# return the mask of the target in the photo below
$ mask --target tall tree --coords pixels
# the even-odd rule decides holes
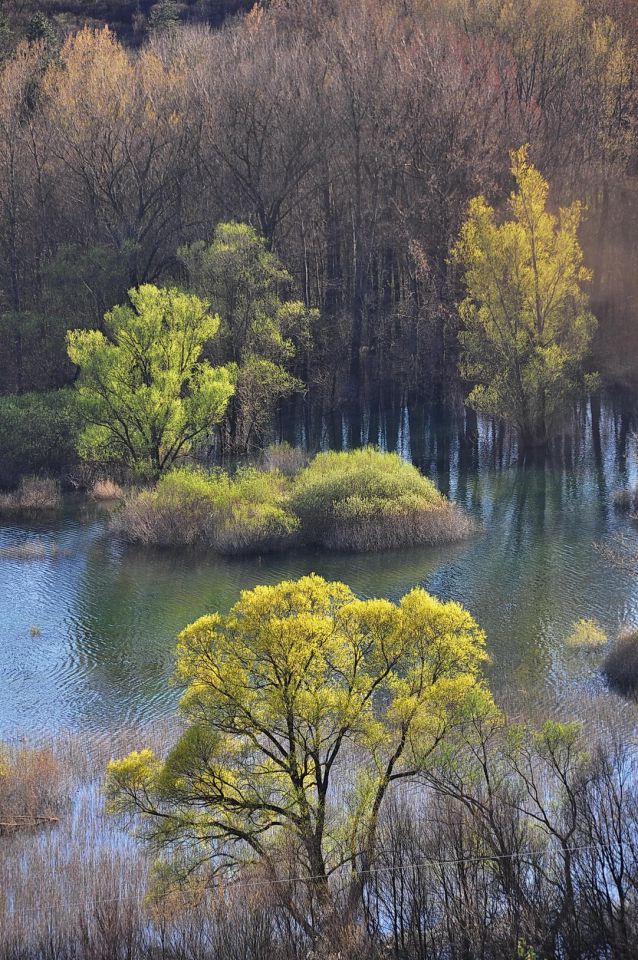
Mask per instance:
[[[337,932],[339,911],[347,922],[357,916],[375,842],[381,808],[396,786],[413,780],[451,730],[469,714],[492,709],[491,697],[479,678],[486,638],[469,613],[456,603],[443,603],[417,588],[396,605],[386,600],[357,600],[346,585],[313,575],[245,592],[227,616],[207,615],[186,628],[179,637],[177,675],[187,687],[181,705],[189,726],[164,763],[146,749],[109,765],[109,791],[113,810],[139,812],[150,835],[164,850],[174,848],[184,869],[207,863],[214,873],[258,865],[271,881],[285,881],[288,869],[301,883],[298,897],[292,884],[288,905],[297,921],[312,938]]]
[[[173,260],[185,211],[186,188],[193,168],[198,123],[187,107],[185,72],[162,60],[152,45],[145,47],[139,56],[133,57],[106,27],[102,32],[85,29],[67,39],[57,60],[52,62],[45,77],[46,118],[52,131],[50,149],[56,158],[65,184],[64,207],[77,235],[89,246],[104,241],[128,258],[129,285],[154,281]]]
[[[211,243],[198,242],[179,249],[179,255],[188,270],[190,281],[195,291],[206,299],[221,318],[219,335],[215,343],[215,357],[221,361],[237,365],[237,389],[235,401],[231,408],[231,441],[246,448],[269,423],[277,402],[303,386],[291,371],[295,362],[303,369],[303,348],[307,348],[316,311],[307,309],[302,302],[288,297],[292,287],[292,277],[266,245],[265,239],[247,224],[223,223],[217,226]]]
[[[151,284],[129,291],[131,305],[117,306],[104,317],[108,337],[99,330],[73,330],[68,333],[68,354],[80,370],[76,385],[78,408],[86,426],[80,441],[80,454],[88,459],[125,462],[143,472],[158,475],[205,437],[221,419],[234,389],[228,370],[223,367],[213,367],[201,357],[205,346],[217,333],[219,320],[198,297],[172,289],[159,289]]]
[[[466,379],[477,382],[467,399],[478,410],[510,422],[515,426],[525,447],[544,446],[570,402],[595,384],[595,379],[585,373],[584,366],[595,323],[582,285],[592,277],[583,264],[583,256],[577,234],[583,208],[577,202],[553,215],[548,209],[549,184],[528,160],[526,146],[512,153],[512,171],[517,187],[508,200],[511,218],[498,223],[494,210],[481,195],[473,199],[451,257],[463,270],[467,295],[459,307],[463,328],[460,336],[462,349],[461,372]]]

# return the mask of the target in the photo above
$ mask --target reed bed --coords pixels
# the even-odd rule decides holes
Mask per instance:
[[[27,512],[31,513],[52,510],[60,508],[62,504],[62,494],[59,482],[53,478],[31,476],[22,478],[16,490],[12,492],[0,494],[0,512],[10,513],[15,512]]]
[[[125,496],[125,491],[117,482],[109,478],[99,478],[94,481],[90,489],[90,498],[95,501],[102,502],[110,502],[123,500]]]
[[[619,728],[617,705],[571,702],[543,703],[543,720],[557,707],[560,720],[579,714],[586,726],[575,754],[546,754],[533,737],[525,742],[525,765],[518,763],[508,738],[487,740],[490,769],[499,775],[482,787],[480,774],[464,785],[468,806],[453,796],[459,785],[441,769],[438,788],[433,777],[398,792],[382,811],[379,835],[364,892],[364,923],[348,924],[337,915],[323,940],[310,942],[287,909],[291,902],[303,909],[303,886],[289,881],[275,885],[256,867],[242,873],[237,881],[218,885],[201,876],[180,887],[157,883],[152,872],[152,854],[104,810],[100,777],[108,759],[145,744],[161,755],[173,743],[180,729],[174,721],[112,733],[69,735],[3,747],[3,776],[12,770],[12,793],[0,793],[0,803],[25,803],[28,810],[55,809],[56,819],[45,825],[13,830],[0,836],[0,960],[346,960],[450,960],[510,960],[514,957],[614,958],[632,960],[638,931],[634,894],[638,879],[638,756],[636,752],[636,713],[623,707],[623,727]],[[299,861],[282,846],[278,865],[283,877],[299,874]],[[538,804],[544,812],[546,826],[531,829],[525,811],[534,812]],[[354,754],[348,758],[350,778],[359,761]],[[623,862],[623,871],[612,874],[606,866]],[[569,844],[560,841],[568,830]]]

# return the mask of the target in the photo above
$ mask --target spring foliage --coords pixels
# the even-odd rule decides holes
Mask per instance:
[[[346,585],[313,575],[244,592],[226,617],[217,613],[202,617],[179,634],[176,675],[186,687],[180,706],[189,727],[164,762],[145,749],[108,765],[108,789],[112,811],[141,813],[150,838],[218,868],[258,861],[274,879],[279,875],[279,861],[286,851],[294,853],[296,872],[303,874],[321,906],[329,899],[328,877],[343,864],[365,863],[374,843],[378,814],[389,790],[416,776],[436,750],[469,715],[492,710],[491,697],[479,678],[486,657],[484,635],[469,613],[457,603],[443,603],[418,588],[396,605],[386,600],[358,600]],[[354,774],[352,759],[354,753],[361,759]]]
[[[190,450],[195,442],[204,438],[222,417],[234,388],[227,368],[212,366],[202,358],[204,347],[217,333],[220,319],[209,312],[207,303],[194,296],[175,289],[163,289],[147,284],[129,291],[130,305],[117,306],[104,316],[107,335],[98,330],[73,330],[68,333],[68,354],[80,370],[76,386],[78,406],[85,423],[79,446],[81,455],[87,459],[123,461],[141,470],[157,475]]]
[[[210,244],[201,241],[181,248],[178,253],[186,267],[194,290],[209,301],[222,320],[216,349],[220,359],[237,365],[237,385],[232,443],[244,448],[249,447],[266,429],[278,401],[304,386],[290,371],[292,364],[309,345],[311,326],[319,311],[309,309],[299,300],[287,299],[285,295],[293,286],[292,277],[252,226],[241,223],[219,223]]]
[[[134,494],[114,523],[128,540],[158,546],[199,546],[225,553],[262,553],[302,544],[338,550],[369,551],[459,539],[474,531],[472,520],[440,494],[431,482],[397,455],[369,448],[338,453],[320,453],[305,467],[303,455],[292,459],[290,448],[283,458],[286,473],[279,469],[241,468],[232,476],[222,471],[208,472],[187,466],[168,471],[153,489]],[[271,447],[270,459],[277,455]]]
[[[476,383],[468,398],[476,409],[507,420],[517,428],[524,444],[532,446],[546,443],[570,400],[595,384],[595,379],[585,375],[583,367],[595,325],[583,286],[592,276],[583,264],[583,256],[577,235],[583,208],[577,202],[553,215],[547,208],[549,185],[528,160],[526,146],[512,153],[512,172],[517,188],[509,198],[510,218],[498,223],[495,212],[482,195],[474,198],[452,255],[464,272],[467,295],[459,307],[462,324],[462,375]]]
[[[470,520],[450,504],[429,479],[395,453],[388,453],[367,447],[351,451],[319,453],[295,478],[291,495],[291,506],[300,518],[311,542],[334,549],[378,550],[415,544],[457,539],[471,532]]]
[[[115,521],[116,527],[130,540],[147,545],[162,546],[201,546],[225,554],[263,553],[289,546],[293,543],[299,526],[299,520],[287,510],[287,483],[282,475],[274,471],[262,471],[247,467],[240,469],[232,476],[221,470],[210,473],[197,468],[181,467],[167,472],[153,489],[141,492],[132,498]]]

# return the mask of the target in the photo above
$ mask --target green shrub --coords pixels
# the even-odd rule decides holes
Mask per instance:
[[[22,476],[45,470],[55,473],[61,471],[74,461],[79,426],[71,389],[64,389],[48,392],[0,396],[0,486],[13,487]]]
[[[287,482],[281,474],[244,467],[233,476],[221,471],[210,473],[200,469],[183,467],[164,475],[153,490],[141,492],[128,501],[115,520],[118,529],[129,541],[158,546],[193,546],[208,547],[225,554],[258,553],[280,549],[293,543],[300,523],[286,508]]]
[[[158,546],[200,546],[225,554],[249,554],[281,550],[303,543],[338,550],[381,550],[413,544],[451,541],[466,535],[474,528],[470,519],[443,497],[429,480],[395,454],[385,454],[370,448],[346,453],[320,453],[292,479],[277,469],[242,468],[232,476],[223,471],[209,472],[191,467],[174,469],[161,478],[154,489],[144,491],[130,498],[114,521],[118,529],[129,541]]]
[[[430,480],[396,454],[381,452],[371,447],[347,452],[319,453],[292,483],[291,508],[300,518],[307,541],[332,549],[343,550],[376,550],[396,548],[407,545],[458,539],[472,531],[471,520],[444,498]]]
[[[567,639],[567,645],[576,649],[595,649],[604,645],[608,642],[608,638],[606,634],[595,620],[591,619],[580,619],[574,623],[570,634]]]

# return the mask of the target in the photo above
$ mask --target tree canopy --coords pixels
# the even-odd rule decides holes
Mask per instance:
[[[529,161],[526,146],[512,153],[512,171],[517,187],[508,200],[511,217],[498,223],[495,211],[481,195],[474,198],[451,256],[463,270],[467,294],[460,306],[462,357],[462,375],[475,383],[468,400],[476,409],[507,420],[516,427],[525,446],[544,445],[569,402],[595,383],[584,373],[584,366],[595,324],[583,286],[592,276],[583,264],[583,255],[577,235],[583,209],[578,201],[554,214],[548,210],[549,184]]]
[[[148,284],[129,291],[130,304],[115,307],[105,315],[105,333],[99,330],[73,330],[68,333],[68,354],[79,369],[76,390],[78,408],[85,424],[79,447],[81,455],[87,459],[125,462],[144,472],[158,474],[188,452],[196,441],[203,439],[221,419],[234,389],[229,371],[223,367],[215,367],[201,358],[205,345],[216,336],[220,317],[210,313],[208,304],[197,297],[173,288],[164,290]]]
[[[301,876],[304,895],[289,904],[297,920],[309,931],[336,908],[338,891],[345,897],[346,908],[354,909],[360,898],[382,804],[393,787],[416,776],[454,728],[470,714],[492,709],[492,699],[480,679],[480,667],[486,659],[484,634],[469,613],[457,603],[444,603],[417,588],[396,604],[382,599],[358,600],[346,585],[313,575],[244,592],[226,617],[216,613],[199,618],[179,635],[176,676],[187,686],[180,705],[189,727],[164,762],[145,749],[110,763],[108,782],[112,809],[140,813],[150,836],[162,847],[174,847],[186,868],[207,862],[213,870],[259,864],[271,880]]]
[[[291,372],[294,366],[303,367],[303,350],[309,343],[312,322],[318,311],[306,308],[303,302],[290,298],[294,280],[252,226],[240,223],[219,223],[210,244],[201,241],[179,249],[179,256],[186,265],[193,290],[208,300],[222,319],[216,354],[219,359],[237,364],[236,414],[233,425],[233,443],[247,447],[267,426],[277,401],[303,387],[302,382]]]

